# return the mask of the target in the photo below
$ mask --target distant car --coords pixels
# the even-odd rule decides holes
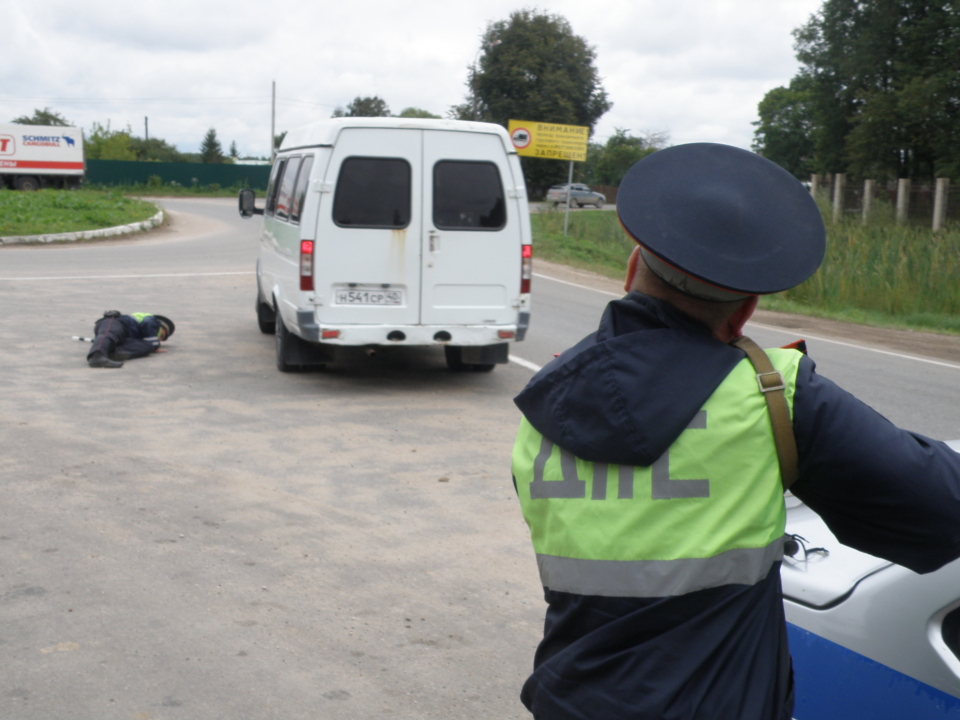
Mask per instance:
[[[925,576],[842,545],[813,511],[794,497],[787,496],[787,533],[798,538],[794,547],[788,547],[781,570],[784,603],[796,685],[795,720],[826,720],[856,718],[911,720],[960,717],[960,559]],[[949,442],[950,447],[960,452],[960,442]]]
[[[606,198],[603,194],[592,191],[587,185],[581,184],[574,184],[569,186],[572,190],[570,198],[570,205],[574,207],[581,207],[584,205],[594,205],[597,209],[602,208]],[[567,184],[550,187],[546,196],[546,201],[552,203],[556,206],[567,203]]]

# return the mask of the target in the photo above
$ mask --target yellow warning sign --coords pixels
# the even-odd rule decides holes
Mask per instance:
[[[589,127],[518,120],[509,120],[508,131],[518,155],[568,161],[586,161]]]

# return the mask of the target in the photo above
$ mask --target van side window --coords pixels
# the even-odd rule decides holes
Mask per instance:
[[[280,187],[276,203],[276,217],[286,220],[289,216],[296,182],[297,172],[301,162],[301,157],[289,158],[281,176]]]
[[[333,209],[333,220],[337,225],[347,227],[384,228],[399,229],[409,225],[411,214],[411,168],[405,159],[397,158],[350,157],[343,160],[336,185]]]
[[[309,183],[310,173],[313,161],[313,156],[306,156],[301,165],[296,186],[290,218],[291,222],[299,223],[302,209],[305,197]]]
[[[506,223],[506,208],[503,189],[498,168],[493,162],[454,161],[443,160],[434,165],[433,202],[433,223],[439,229],[461,230],[467,229],[494,231],[502,229]]]
[[[278,184],[278,179],[282,172],[287,159],[278,159],[272,169],[268,185],[265,202],[265,215],[273,216],[276,208]]]

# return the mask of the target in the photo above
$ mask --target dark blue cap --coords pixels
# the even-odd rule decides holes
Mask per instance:
[[[617,210],[622,225],[641,247],[662,261],[685,274],[718,288],[744,294],[771,294],[799,285],[816,271],[824,258],[826,239],[825,229],[818,207],[805,187],[782,167],[751,152],[722,144],[697,143],[671,147],[651,154],[634,165],[621,181],[617,196]]]

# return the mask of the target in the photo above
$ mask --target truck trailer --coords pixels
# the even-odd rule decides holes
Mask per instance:
[[[0,125],[0,182],[4,187],[23,190],[37,190],[43,187],[70,188],[79,187],[85,172],[84,148],[82,129],[75,127],[26,125],[11,123]]]

